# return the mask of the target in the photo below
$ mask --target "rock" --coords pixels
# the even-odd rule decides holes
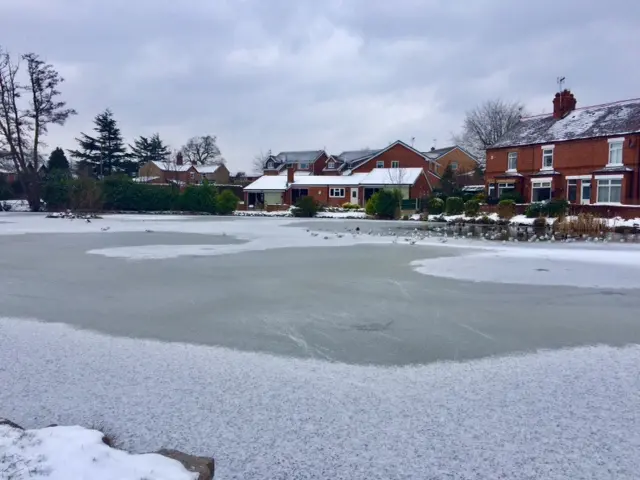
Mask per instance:
[[[213,458],[192,456],[176,450],[162,449],[156,453],[178,461],[188,470],[192,472],[198,473],[198,480],[212,480],[214,476],[215,463]]]
[[[24,430],[24,428],[13,422],[7,419],[0,417],[0,425],[7,425],[10,427],[21,430]]]

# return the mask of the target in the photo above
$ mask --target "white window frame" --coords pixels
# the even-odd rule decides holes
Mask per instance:
[[[534,190],[539,189],[544,189],[548,188],[550,191],[550,200],[553,194],[552,185],[553,185],[551,177],[545,177],[543,178],[531,179],[531,202],[534,203]]]
[[[267,162],[266,168],[269,169],[273,169],[274,167],[274,165],[272,161],[268,161],[270,162]]]
[[[330,161],[329,163],[328,161],[327,167],[330,169],[334,169],[335,167],[335,163],[334,161]]]
[[[332,198],[344,198],[345,196],[345,188],[341,187],[333,187],[329,189],[329,197]]]
[[[303,170],[305,170],[309,168],[309,164],[307,163],[299,163],[299,168]]]
[[[569,187],[571,186],[575,186],[576,190],[576,197],[574,203],[578,203],[579,201],[579,197],[578,192],[579,194],[579,189],[578,180],[576,179],[571,179],[567,178],[566,199],[569,202],[571,202],[569,198]]]
[[[622,200],[622,185],[623,175],[610,175],[606,176],[596,175],[596,203],[603,204],[621,204]],[[619,201],[611,201],[611,187],[613,186],[619,186],[620,196]],[[606,182],[609,190],[608,197],[606,201],[601,200],[600,195],[600,190],[601,186],[605,186],[604,184]],[[614,185],[611,182],[620,182]]]
[[[509,152],[508,155],[508,159],[507,172],[517,172],[517,168],[518,152]],[[513,160],[513,164],[512,166],[512,162]]]
[[[376,162],[376,168],[384,168],[384,160],[379,160],[377,161]]]
[[[195,172],[190,170],[189,175],[190,180],[194,180],[195,178]]]
[[[541,147],[542,155],[542,166],[541,170],[553,170],[554,157],[554,153],[555,145],[546,145]],[[545,165],[545,158],[546,156],[550,156],[551,160],[550,164],[549,166]]]
[[[394,161],[391,161],[391,168],[400,168],[400,162],[396,160],[392,160]]]
[[[623,161],[624,137],[620,138],[616,138],[608,139],[609,147],[609,153],[608,162],[607,166],[619,166],[623,165]],[[619,154],[619,159],[614,159],[620,161],[613,161],[612,154],[615,152]]]
[[[515,183],[511,182],[512,183],[508,183],[502,182],[504,183],[498,183],[498,198],[500,198],[505,191],[515,191]]]

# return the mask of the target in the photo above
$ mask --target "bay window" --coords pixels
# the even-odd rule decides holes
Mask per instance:
[[[622,179],[613,178],[607,179],[602,178],[597,180],[597,203],[621,203]]]
[[[623,163],[622,159],[623,155],[623,140],[617,139],[610,139],[609,142],[609,158],[608,165],[622,165]]]
[[[544,180],[533,180],[531,184],[532,188],[532,202],[539,202],[546,201],[551,199],[551,189],[552,183],[550,179],[546,179]]]

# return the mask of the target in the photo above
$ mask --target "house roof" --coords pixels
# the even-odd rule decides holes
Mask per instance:
[[[296,162],[310,163],[314,162],[317,158],[321,156],[324,151],[322,150],[313,150],[311,151],[287,151],[281,152],[275,156],[275,160],[279,162],[288,163],[298,163]]]
[[[436,149],[434,148],[426,152],[421,152],[423,155],[433,160],[435,160],[457,148],[456,144],[453,146]]]
[[[204,173],[214,173],[222,166],[218,164],[215,165],[196,165],[195,168],[198,172],[199,173],[203,174]]]
[[[193,166],[189,164],[177,165],[176,163],[168,162],[152,161],[153,164],[163,171],[182,172],[187,171]]]
[[[490,148],[500,148],[559,142],[571,140],[613,136],[634,133],[640,133],[640,99],[628,100],[576,109],[561,119],[555,119],[552,114],[541,115],[522,119],[518,124]]]
[[[294,174],[294,181],[292,185],[297,187],[316,186],[348,186],[367,185],[374,186],[397,185],[413,185],[424,170],[420,168],[410,168],[392,169],[378,168],[366,173],[356,173],[349,175],[323,175],[319,176]],[[283,175],[264,175],[249,185],[244,188],[244,190],[251,191],[285,191],[289,186],[287,182],[287,176]]]
[[[343,162],[348,163],[371,157],[380,151],[379,149],[372,150],[370,149],[364,149],[360,150],[350,151],[345,151],[337,155],[337,159]]]

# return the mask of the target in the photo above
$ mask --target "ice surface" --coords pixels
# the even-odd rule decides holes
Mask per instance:
[[[416,271],[428,275],[469,281],[537,285],[558,285],[587,288],[640,289],[640,251],[636,249],[632,250],[609,250],[604,247],[599,249],[529,248],[521,247],[496,248],[488,252],[471,254],[462,256],[433,258],[412,262]]]
[[[56,427],[22,431],[0,424],[0,477],[12,480],[65,480],[80,479],[103,480],[140,480],[145,478],[151,480],[194,480],[198,475],[186,470],[179,462],[157,454],[133,455],[123,451],[110,448],[102,442],[103,433],[76,426]]]
[[[126,446],[145,453],[165,446],[216,457],[216,480],[308,479],[357,480],[433,479],[484,480],[636,479],[640,469],[639,346],[623,348],[593,347],[466,362],[399,368],[371,367],[289,359],[216,348],[113,338],[56,325],[2,318],[0,325],[0,399],[4,415],[27,427],[42,427],[50,423],[90,425],[100,421],[121,437]]]

